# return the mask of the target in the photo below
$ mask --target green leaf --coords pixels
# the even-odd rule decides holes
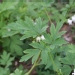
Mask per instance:
[[[35,52],[35,54],[32,59],[32,64],[37,60],[41,52],[42,51],[39,51]]]
[[[26,25],[27,31],[25,31],[24,35],[21,37],[21,40],[31,37],[35,38],[37,36],[40,35],[46,32],[46,29],[49,26],[45,24],[47,23],[47,21],[42,21],[42,19],[40,17],[36,19],[35,22],[31,18],[28,17],[27,16],[25,21],[25,25]],[[36,24],[35,24],[36,23]]]
[[[10,75],[22,75],[22,71],[18,69],[16,69],[13,74],[12,72]]]
[[[63,20],[62,22],[58,22],[56,26],[55,28],[55,26],[52,22],[50,29],[51,36],[53,41],[62,36],[65,32],[66,31],[60,31],[61,28],[63,24]]]
[[[42,59],[41,64],[45,64],[46,66],[48,59],[48,53],[45,49],[45,51],[42,51],[41,54],[41,61]]]
[[[35,38],[36,36],[36,32],[34,31],[26,31],[24,35],[19,39],[22,40],[23,40],[27,38],[31,37]]]
[[[69,3],[71,6],[74,2],[74,0],[70,0]]]
[[[1,57],[0,61],[1,65],[8,67],[11,65],[14,58],[12,57],[10,57],[10,53],[7,53],[5,50],[1,56]]]
[[[15,5],[19,2],[2,2],[4,3],[0,3],[0,13],[1,13],[7,10],[14,9],[15,9]]]
[[[59,60],[58,59],[57,57],[54,61],[55,65],[53,65],[53,70],[55,71],[61,68],[61,64]]]
[[[33,42],[35,43],[31,43],[30,46],[31,46],[38,49],[40,48],[40,44],[37,42]]]
[[[56,39],[62,37],[62,35],[63,35],[67,32],[65,31],[60,31],[62,32],[58,32],[56,36]]]
[[[48,69],[51,65],[52,67],[52,62],[48,56],[48,60],[46,65],[45,68],[46,69]]]
[[[61,72],[62,70],[63,75],[69,75],[70,74],[72,70],[68,65],[63,65],[65,66],[61,67]]]
[[[75,53],[70,53],[68,52],[66,56],[67,57],[61,58],[61,62],[65,64],[71,65],[75,65],[75,60],[74,59],[75,57]]]
[[[26,16],[25,19],[26,19],[25,22],[26,28],[29,30],[33,30],[34,26],[34,22],[33,19]]]
[[[14,48],[17,55],[22,55],[24,53],[22,52],[23,50],[20,46],[15,44]]]
[[[31,53],[23,56],[22,57],[20,60],[20,62],[26,61],[31,58],[34,54]]]
[[[60,46],[64,44],[68,44],[67,43],[63,38],[59,38],[55,40],[52,44],[58,46]]]
[[[63,25],[63,22],[58,22],[56,28],[56,32],[60,32],[59,31]]]
[[[3,45],[4,49],[8,49],[7,50],[18,55],[22,55],[23,53],[22,44],[23,46],[23,41],[20,40],[20,36],[19,35],[15,35],[15,36],[8,38],[10,37],[6,38],[3,38]]]
[[[15,22],[10,23],[5,27],[3,28],[14,30],[18,30],[18,31],[22,30],[26,30],[26,27],[24,21],[20,19],[21,20],[19,20]]]
[[[5,37],[12,36],[18,33],[18,31],[12,31],[4,30],[2,33],[2,37]]]
[[[21,33],[22,34],[27,30],[25,25],[24,21],[20,20],[12,23],[9,23],[8,25],[3,28],[2,29],[3,33],[2,31],[2,36],[5,37],[12,36],[18,33]]]
[[[10,43],[10,39],[8,38],[3,38],[3,47],[5,47],[9,46]]]
[[[23,52],[28,54],[25,55],[23,56],[22,57],[21,59],[20,62],[25,61],[26,61],[32,57],[32,63],[34,63],[37,59],[41,51],[37,49],[28,49]]]
[[[49,44],[50,44],[54,41],[53,40],[50,34],[45,34],[45,40],[44,41]]]
[[[75,45],[71,44],[69,45],[68,46],[69,50],[67,50],[71,53],[75,53]]]
[[[3,75],[7,75],[5,74],[9,75],[10,74],[9,70],[10,69],[6,67],[4,68],[0,67],[0,74]]]
[[[54,38],[56,34],[54,33],[56,33],[55,26],[52,22],[50,29],[50,31],[52,38]]]
[[[40,32],[41,28],[43,23],[42,22],[41,18],[39,17],[40,18],[36,19],[36,26],[35,27],[40,34]]]
[[[36,42],[30,44],[31,46],[37,49],[41,50],[45,50],[46,48],[45,44],[43,44],[45,43],[41,41],[40,43]]]
[[[31,35],[24,35],[19,39],[22,40],[23,40],[27,38],[31,37]]]

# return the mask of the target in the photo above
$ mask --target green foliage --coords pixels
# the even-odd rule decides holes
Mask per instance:
[[[72,69],[67,65],[66,65],[62,67],[61,70],[64,74],[65,75],[69,75],[70,74]]]
[[[18,69],[16,69],[15,72],[10,74],[11,75],[22,75],[22,71],[21,71]]]
[[[15,8],[15,5],[19,2],[2,2],[4,3],[0,3],[0,13],[2,13],[6,11],[7,10],[11,10]]]
[[[20,36],[19,35],[15,35],[15,36],[8,38],[4,38],[3,48],[4,46],[5,50],[7,47],[7,51],[8,50],[13,53],[15,53],[13,55],[17,54],[18,55],[22,55],[24,53],[22,52],[23,50],[21,46],[23,45],[23,43],[20,39]]]
[[[62,37],[61,39],[61,35],[63,35],[63,34],[61,31],[62,34],[60,35],[59,34],[60,32],[59,31],[61,27],[62,26],[58,25],[57,26],[56,28],[54,25],[53,23],[50,28],[50,32],[52,33],[48,34],[46,32],[45,36],[46,36],[44,41],[40,41],[40,43],[38,42],[32,42],[30,45],[34,48],[32,49],[28,49],[23,52],[27,54],[23,56],[20,61],[23,62],[21,61],[26,61],[32,57],[32,63],[35,63],[36,61],[40,63],[39,64],[44,64],[47,66],[45,67],[46,69],[49,68],[51,66],[55,67],[53,68],[56,70],[57,69],[59,69],[60,64],[59,60],[57,61],[56,61],[57,59],[57,55],[54,59],[55,54],[50,53],[53,51],[54,53],[58,53],[54,50],[56,49],[64,44],[66,44],[66,43]],[[55,66],[53,62],[58,62],[57,63],[57,65]],[[38,58],[39,56],[40,58],[39,60]],[[56,66],[57,68],[55,69],[55,68]],[[58,34],[59,36],[57,36]],[[40,62],[39,61],[40,59]]]
[[[4,68],[0,67],[0,74],[3,75],[9,75],[10,73],[9,68]]]
[[[38,75],[69,75],[74,68],[75,66],[75,59],[74,61],[75,53],[75,49],[74,45],[70,44],[69,44],[64,40],[62,36],[67,32],[65,31],[61,31],[61,29],[64,23],[66,22],[68,16],[69,18],[75,10],[74,9],[75,5],[74,0],[70,1],[68,5],[67,3],[64,8],[62,4],[61,6],[54,4],[55,0],[40,0],[34,2],[34,0],[25,0],[27,1],[21,0],[15,0],[17,1],[10,0],[6,0],[1,3],[0,4],[0,41],[0,46],[1,50],[0,54],[0,75],[30,75],[30,74],[35,67],[37,68],[35,69]],[[32,65],[32,66],[30,70],[26,71],[27,67],[26,68],[26,64],[30,63],[31,61]],[[18,69],[18,67],[21,63],[25,69]],[[49,27],[49,33],[46,32]],[[13,63],[16,62],[17,60],[17,63]],[[36,38],[39,37],[39,39]],[[24,62],[25,64],[25,65],[23,64]],[[16,65],[17,64],[19,65]],[[17,66],[14,66],[15,65]]]
[[[1,56],[0,61],[1,66],[2,65],[8,67],[11,65],[13,60],[14,60],[14,57],[10,57],[10,52],[8,55],[6,51],[5,50]]]
[[[31,37],[35,38],[36,36],[43,34],[46,31],[46,28],[49,26],[46,26],[46,22],[45,21],[43,23],[42,21],[41,18],[39,18],[35,20],[35,23],[32,20],[31,18],[26,17],[25,25],[26,27],[25,28],[26,28],[26,30],[23,36],[21,37],[21,40]],[[35,24],[35,23],[37,23]]]

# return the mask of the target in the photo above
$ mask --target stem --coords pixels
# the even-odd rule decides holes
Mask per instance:
[[[47,8],[44,9],[47,16],[50,22],[51,24],[52,22],[49,15],[48,14],[47,10],[45,9]]]
[[[58,74],[59,75],[60,75],[56,65],[54,62],[54,61],[50,52],[48,53],[51,59],[53,64],[56,69],[56,71]]]
[[[37,65],[38,65],[39,61],[39,57],[41,53],[41,50],[39,54],[38,55],[38,56],[37,60],[36,60],[31,68],[25,75],[30,75],[30,74]]]
[[[60,75],[56,65],[54,61],[50,52],[48,52],[49,57],[50,56],[52,63],[56,69],[56,71],[58,74],[59,75]],[[46,46],[45,42],[42,41],[45,45]],[[48,49],[49,49],[49,48],[48,47]]]
[[[53,64],[56,69],[57,74],[60,75],[60,74],[56,65],[54,61],[50,52],[48,53],[51,59]],[[50,22],[51,24],[52,22],[49,15],[48,14],[47,10],[45,8],[45,11]],[[62,75],[63,75],[63,74],[62,73]]]
[[[50,52],[48,53],[52,61],[54,66],[55,66],[57,72],[57,69],[53,59],[51,53]]]
[[[29,75],[30,75],[30,74],[37,64],[35,62],[34,64],[30,70],[25,74]]]

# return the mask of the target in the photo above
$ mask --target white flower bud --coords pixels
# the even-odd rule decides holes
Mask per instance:
[[[72,17],[72,21],[75,22],[75,15],[73,16]]]
[[[45,40],[45,39],[44,35],[41,35],[41,40]]]
[[[69,25],[72,25],[72,20],[68,19],[68,21],[67,21]]]
[[[34,22],[34,25],[36,25],[36,22]]]
[[[9,31],[11,31],[11,29],[6,29]]]
[[[36,39],[37,42],[40,42],[41,38],[38,36]]]

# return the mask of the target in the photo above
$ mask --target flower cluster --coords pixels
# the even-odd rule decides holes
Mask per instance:
[[[75,15],[74,15],[70,18],[72,19],[68,19],[67,23],[70,25],[74,25],[72,24],[75,23]]]
[[[36,37],[36,41],[39,42],[42,40],[46,40],[45,39],[44,35],[43,35]]]
[[[74,68],[74,73],[71,74],[74,75],[75,75],[75,70]]]

